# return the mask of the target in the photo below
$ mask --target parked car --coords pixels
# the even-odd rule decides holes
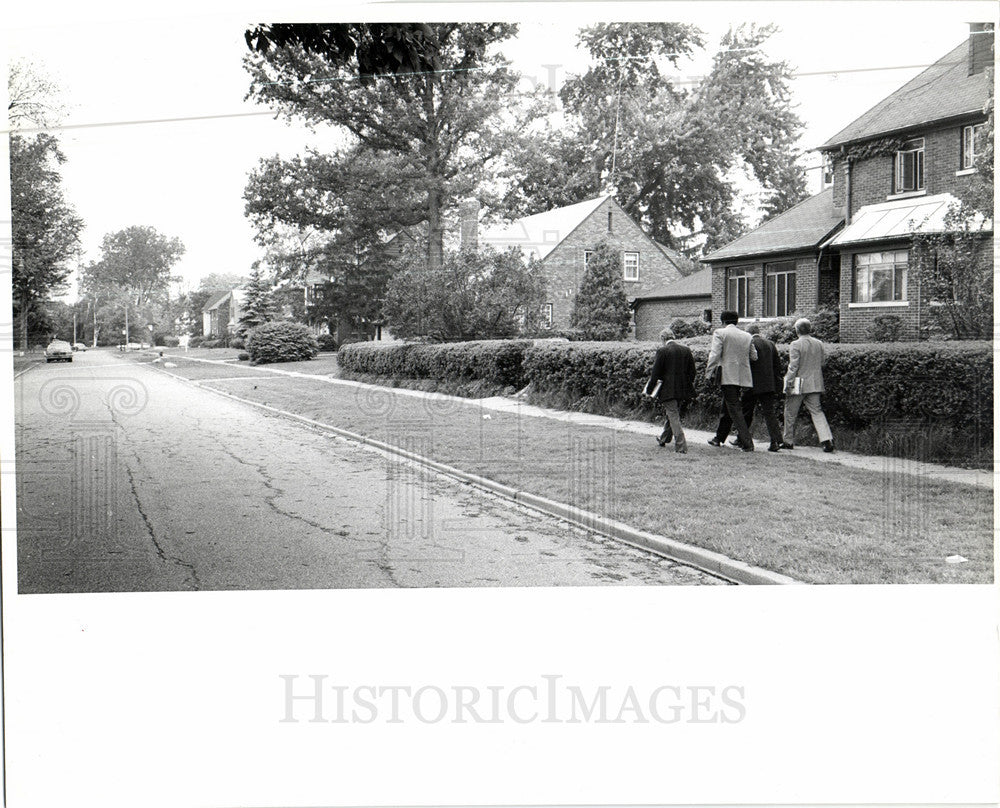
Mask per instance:
[[[87,348],[85,344],[81,342],[77,342],[72,344],[73,351],[81,351],[86,352]]]
[[[126,344],[119,344],[118,349],[123,352],[128,351],[135,351],[142,350],[145,346],[144,344],[136,342],[130,342]]]
[[[46,362],[59,361],[61,360],[71,362],[73,358],[73,348],[69,343],[61,340],[52,340],[46,348],[45,353]]]

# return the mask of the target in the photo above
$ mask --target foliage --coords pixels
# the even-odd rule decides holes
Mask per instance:
[[[560,95],[568,121],[559,131],[545,131],[536,145],[519,150],[525,167],[505,201],[521,212],[531,213],[589,198],[610,187],[626,211],[658,241],[676,249],[695,252],[702,242],[708,251],[742,234],[746,228],[735,203],[747,176],[762,187],[767,215],[779,213],[806,197],[805,178],[794,146],[802,125],[793,110],[790,88],[791,67],[766,57],[763,50],[775,27],[739,26],[724,35],[708,76],[692,89],[661,71],[661,64],[679,68],[682,58],[697,55],[705,43],[700,32],[692,26],[676,23],[607,23],[584,28],[578,37],[595,62],[584,75],[567,80]]]
[[[213,293],[221,291],[228,291],[235,288],[242,288],[249,280],[249,276],[242,275],[235,273],[222,273],[215,272],[207,274],[201,278],[198,288],[198,293],[207,293],[206,298]]]
[[[41,68],[22,59],[15,59],[10,62],[8,74],[8,122],[11,129],[16,130],[32,127],[48,127],[58,123],[65,111],[65,106],[60,99],[60,87],[48,77]]]
[[[256,327],[247,332],[246,347],[253,363],[259,364],[305,360],[310,359],[316,355],[318,348],[315,337],[306,326],[298,323],[284,322],[269,322]]]
[[[336,352],[339,346],[335,336],[332,334],[326,333],[328,334],[322,334],[317,337],[317,341],[319,348],[319,350],[327,352]]]
[[[12,293],[15,317],[19,318],[22,343],[27,340],[28,320],[34,308],[51,294],[62,289],[70,271],[69,261],[77,254],[80,234],[84,224],[64,198],[59,167],[65,160],[56,139],[46,133],[33,137],[10,134],[10,149],[12,266]]]
[[[694,319],[694,320],[679,318],[675,318],[669,325],[676,339],[681,339],[710,334],[713,329],[712,324],[702,319]]]
[[[316,24],[279,24],[261,24],[244,32],[247,45],[253,51],[266,53],[272,48],[299,47],[306,52],[325,57],[332,64],[347,67],[356,59],[358,75],[363,84],[371,84],[374,76],[390,74],[415,73],[440,70],[442,66],[436,46],[435,30],[430,26],[422,23],[365,24],[352,23]]]
[[[179,337],[172,335],[165,335],[161,337],[161,341],[156,342],[157,345],[162,345],[165,347],[179,347]]]
[[[500,388],[522,388],[525,383],[522,367],[524,353],[531,343],[524,340],[494,340],[490,341],[463,342],[440,345],[355,343],[341,347],[338,357],[339,367],[349,373],[388,378],[428,379],[459,382],[481,381],[488,382]]]
[[[260,261],[255,261],[252,266],[250,277],[245,287],[246,295],[241,307],[241,315],[239,319],[239,331],[243,333],[274,318],[274,307],[271,296],[271,284],[261,271]]]
[[[448,252],[441,268],[431,268],[419,261],[411,261],[394,275],[387,288],[385,307],[386,317],[394,334],[404,338],[420,336],[440,340],[491,339],[532,332],[539,327],[544,296],[544,281],[540,264],[533,259],[525,263],[522,254],[516,248],[502,252],[489,248],[477,253],[469,251]]]
[[[570,325],[582,332],[588,339],[609,340],[621,339],[628,333],[631,317],[624,283],[621,252],[608,241],[601,241],[589,258],[580,287],[575,299]]]
[[[276,225],[313,227],[332,236],[331,252],[341,264],[371,249],[385,232],[416,225],[426,225],[427,264],[436,269],[443,261],[444,215],[477,187],[490,165],[504,153],[509,135],[523,125],[520,105],[515,103],[517,78],[502,57],[489,52],[490,47],[514,35],[517,26],[506,24],[436,23],[421,27],[422,42],[439,67],[433,72],[401,72],[362,83],[343,59],[343,48],[306,50],[301,42],[250,54],[243,62],[252,79],[248,97],[275,110],[289,121],[301,121],[311,127],[331,125],[348,136],[348,145],[329,155],[313,151],[286,161],[277,156],[264,160],[252,175],[245,191],[246,211],[263,241],[270,238]],[[358,39],[375,42],[380,35],[377,25],[361,24],[351,27]]]
[[[876,316],[868,330],[867,335],[869,341],[875,343],[895,342],[899,340],[902,334],[903,328],[903,321],[898,315],[888,314]]]
[[[190,348],[194,348],[201,347],[205,341],[205,337],[199,334],[190,337],[189,344],[188,342]]]

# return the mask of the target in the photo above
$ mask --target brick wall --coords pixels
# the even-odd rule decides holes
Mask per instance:
[[[606,238],[623,251],[639,252],[639,282],[625,281],[626,293],[629,300],[679,279],[680,275],[676,268],[613,199],[607,199],[567,236],[558,235],[564,239],[544,260],[546,284],[546,301],[553,304],[553,329],[569,328],[576,294],[582,281],[584,272],[584,251],[595,248],[600,241]],[[608,212],[612,213],[612,231],[608,231]]]
[[[946,193],[958,195],[969,183],[969,175],[956,175],[961,169],[961,146],[963,126],[950,126],[912,135],[924,138],[924,186],[927,195]],[[852,216],[861,207],[885,202],[893,193],[894,154],[886,154],[852,162],[851,172],[851,208]],[[842,207],[845,202],[846,176],[844,159],[834,159],[834,207]]]
[[[642,341],[656,341],[661,330],[677,318],[688,320],[698,320],[703,319],[704,310],[712,308],[711,298],[706,296],[662,300],[642,300],[637,302],[635,309],[635,339]],[[717,312],[712,310],[713,319],[717,322]]]
[[[744,267],[749,269],[751,275],[749,289],[752,306],[752,315],[749,320],[765,318],[765,268],[767,264],[794,260],[796,271],[796,310],[807,311],[816,307],[820,292],[820,279],[815,255],[801,255],[797,256],[773,256],[767,262],[761,261],[741,262],[713,266],[712,279],[712,305],[713,317],[730,308],[726,300],[726,280],[729,268]]]

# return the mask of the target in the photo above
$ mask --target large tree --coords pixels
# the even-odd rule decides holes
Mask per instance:
[[[59,167],[65,160],[55,137],[43,133],[32,137],[10,134],[10,152],[12,231],[12,284],[14,317],[18,319],[22,347],[27,347],[29,318],[34,308],[53,293],[61,291],[71,271],[70,261],[78,254],[80,233],[85,225],[64,198]]]
[[[578,39],[595,61],[585,74],[569,79],[559,93],[568,123],[519,148],[507,203],[520,213],[532,213],[609,192],[660,242],[689,252],[718,246],[743,233],[746,227],[736,208],[741,187],[754,183],[764,192],[764,215],[774,215],[805,197],[805,180],[794,145],[802,126],[792,109],[789,65],[768,58],[763,49],[774,27],[735,27],[724,36],[707,77],[692,83],[671,76],[684,58],[698,54],[705,44],[701,33],[693,26],[675,23],[607,23],[582,29]]]
[[[427,262],[432,267],[442,266],[444,221],[459,199],[475,191],[490,165],[504,153],[511,133],[524,124],[520,114],[534,114],[534,109],[517,104],[517,77],[493,47],[515,33],[516,25],[437,23],[421,26],[422,48],[435,59],[436,70],[400,71],[361,82],[353,64],[322,49],[308,49],[298,40],[246,56],[244,64],[252,78],[248,97],[277,110],[284,118],[303,122],[312,127],[332,126],[347,137],[347,145],[331,155],[312,151],[289,161],[276,157],[264,160],[249,182],[246,193],[247,213],[265,239],[273,224],[319,228],[335,236],[344,258],[369,247],[383,236],[404,227],[422,226],[426,233]],[[344,24],[349,33],[374,27]]]
[[[629,330],[631,318],[623,276],[621,251],[609,242],[603,240],[589,257],[580,288],[575,298],[571,321],[573,327],[580,330],[585,338],[599,340],[619,340],[625,337]]]
[[[132,312],[146,323],[155,325],[160,311],[166,303],[172,268],[186,250],[179,239],[165,236],[150,226],[132,226],[104,236],[101,245],[101,258],[85,267],[82,278],[83,291],[91,298],[123,309],[127,331],[135,321]]]

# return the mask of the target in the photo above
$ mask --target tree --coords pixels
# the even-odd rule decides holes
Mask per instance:
[[[400,72],[362,83],[337,51],[305,48],[301,39],[253,53],[243,61],[252,78],[248,97],[272,107],[289,120],[300,120],[312,127],[332,125],[348,136],[350,144],[333,154],[312,153],[286,161],[276,157],[263,160],[246,187],[247,213],[265,240],[272,225],[313,226],[334,236],[345,258],[376,243],[383,234],[419,224],[426,228],[427,264],[435,268],[442,266],[445,217],[459,199],[470,194],[504,152],[510,134],[525,124],[517,102],[516,77],[502,56],[491,53],[491,47],[513,35],[517,26],[506,24],[435,24],[420,27],[421,47],[436,59],[434,72]],[[366,43],[387,35],[372,25],[327,26]]]
[[[77,255],[83,222],[65,200],[58,166],[66,161],[55,138],[43,133],[30,138],[16,134],[10,134],[10,152],[12,231],[12,286],[14,315],[19,321],[22,347],[26,348],[28,340],[28,320],[34,308],[51,294],[62,289],[70,272],[70,261]]]
[[[164,236],[151,226],[132,226],[117,232],[105,235],[101,244],[101,258],[84,269],[82,283],[84,290],[95,299],[103,299],[121,307],[125,315],[125,331],[130,329],[130,312],[135,310],[142,321],[151,321],[151,307],[164,302],[171,279],[170,270],[186,250],[179,239]]]
[[[621,254],[617,247],[603,240],[589,257],[580,288],[575,299],[571,322],[573,327],[582,331],[587,339],[611,340],[621,339],[628,334],[631,320],[631,311],[628,304],[624,282]]]
[[[690,88],[664,72],[703,47],[702,34],[693,26],[675,23],[609,23],[583,28],[578,39],[596,61],[584,75],[569,79],[559,94],[569,121],[563,133],[547,132],[541,153],[527,160],[511,201],[531,213],[608,192],[659,242],[691,253],[720,246],[745,231],[746,224],[735,210],[739,188],[749,179],[759,184],[766,196],[765,214],[772,215],[805,198],[805,181],[794,146],[802,125],[792,110],[789,65],[767,59],[762,50],[774,27],[739,26],[725,34],[708,76]],[[536,183],[527,173],[541,169],[542,180]]]
[[[8,75],[8,121],[11,129],[16,130],[32,127],[45,128],[53,125],[61,119],[64,113],[64,106],[60,99],[60,87],[39,68],[24,60],[19,59],[11,62]]]
[[[249,276],[232,273],[225,273],[213,272],[202,277],[199,283],[198,290],[204,292],[209,292],[226,291],[244,286],[249,280]]]
[[[250,278],[245,287],[246,293],[239,322],[240,331],[245,332],[252,328],[270,321],[274,318],[274,308],[271,296],[271,284],[261,271],[260,262],[256,260],[252,266]]]
[[[526,263],[518,250],[498,251],[489,248],[480,253],[466,251],[446,253],[442,267],[432,268],[417,260],[404,261],[401,269],[393,275],[388,285],[385,304],[385,314],[394,335],[405,338],[428,337],[438,340],[459,340],[503,338],[532,333],[539,328],[544,294],[544,282],[539,263],[533,260]]]

